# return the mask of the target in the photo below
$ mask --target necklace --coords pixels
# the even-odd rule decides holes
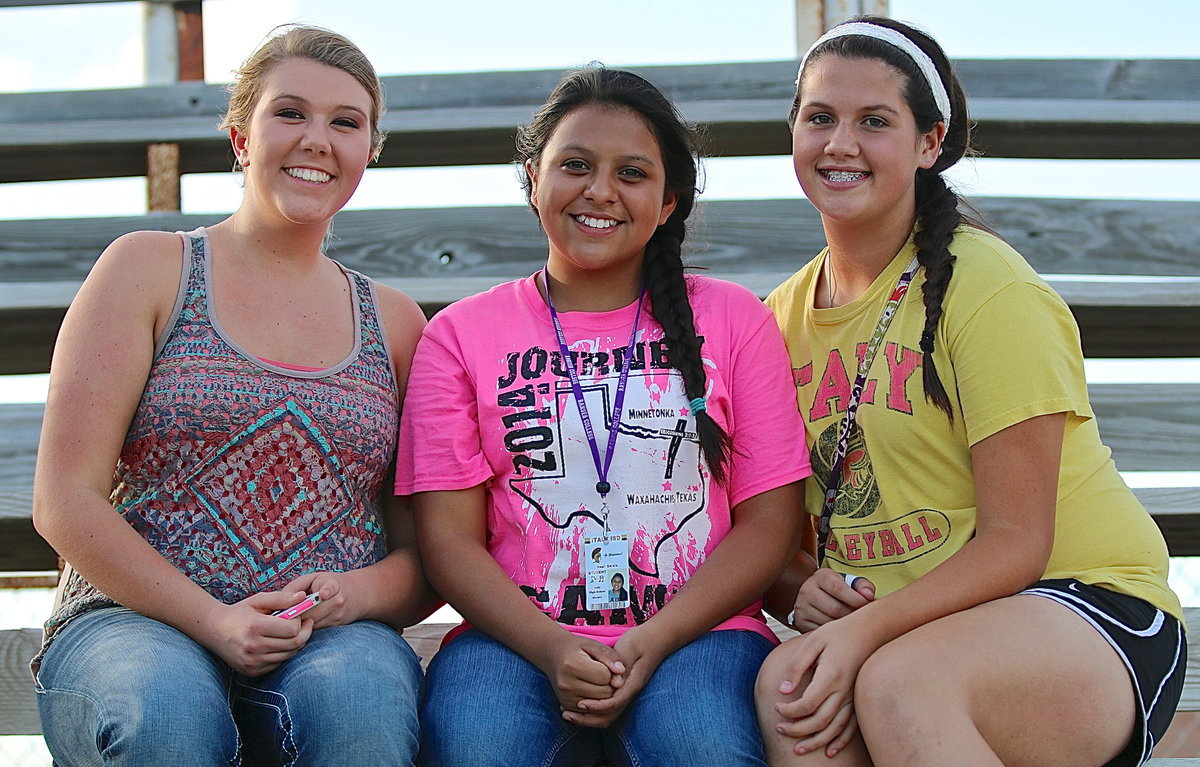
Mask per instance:
[[[834,297],[836,293],[836,286],[834,281],[831,260],[831,255],[827,253],[824,265],[824,272],[826,292],[825,308],[834,308]]]

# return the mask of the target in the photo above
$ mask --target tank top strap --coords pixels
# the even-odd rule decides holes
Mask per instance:
[[[186,250],[188,275],[183,288],[183,305],[193,312],[198,312],[207,318],[207,303],[208,281],[207,234],[202,226],[189,232],[181,233],[186,243]]]
[[[379,310],[377,297],[373,281],[365,275],[336,262],[350,280],[355,289],[355,305],[359,328],[360,347],[358,355],[361,362],[365,362],[368,368],[376,374],[384,373],[394,377],[389,349]],[[379,362],[384,363],[380,369]]]

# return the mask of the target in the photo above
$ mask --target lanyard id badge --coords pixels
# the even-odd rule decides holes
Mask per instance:
[[[579,375],[574,366],[565,334],[550,293],[549,277],[543,270],[547,304],[561,355],[568,373],[577,407],[593,461],[597,479],[595,489],[601,500],[600,520],[603,526],[602,535],[585,537],[582,553],[584,568],[586,606],[588,610],[619,610],[629,607],[629,533],[610,531],[606,498],[612,489],[609,479],[609,471],[615,452],[631,365],[628,360],[621,366],[613,406],[607,448],[602,458],[583,392]],[[644,285],[640,291],[628,348],[632,349],[635,343],[646,292]]]
[[[629,549],[627,533],[612,532],[583,538],[584,570],[586,589],[586,609],[591,610],[619,610],[629,607],[629,588],[628,573]]]

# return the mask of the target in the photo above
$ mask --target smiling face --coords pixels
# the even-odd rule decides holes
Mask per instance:
[[[666,172],[657,139],[645,121],[633,111],[619,106],[584,104],[563,117],[544,148],[537,166],[525,164],[531,181],[531,199],[549,242],[548,272],[554,280],[565,285],[626,286],[637,295],[645,246],[659,225],[665,222],[675,208],[675,195],[666,192]]]
[[[903,96],[905,80],[899,71],[879,60],[850,58],[829,54],[813,60],[805,69],[798,112],[793,131],[793,158],[796,175],[808,198],[820,212],[827,228],[840,226],[867,227],[885,237],[894,232],[909,232],[915,217],[915,170],[931,167],[937,158],[944,126],[940,123],[930,132],[922,135]]]
[[[262,216],[277,217],[295,223],[324,225],[348,201],[358,185],[372,153],[371,97],[358,81],[346,71],[307,59],[293,58],[274,64],[263,80],[261,93],[245,129],[230,128],[231,142],[246,175],[246,198],[243,204]]]

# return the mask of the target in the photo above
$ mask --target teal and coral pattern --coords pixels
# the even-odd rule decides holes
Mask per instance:
[[[356,332],[355,351],[336,367],[316,372],[292,371],[252,358],[224,338],[211,310],[210,257],[203,229],[185,234],[188,273],[175,323],[158,351],[116,469],[111,500],[116,510],[162,555],[220,601],[230,604],[260,591],[276,590],[299,575],[315,571],[347,571],[371,565],[387,553],[377,500],[395,453],[400,400],[370,280],[345,268],[352,289]],[[47,636],[83,611],[113,603],[76,573],[69,571],[61,606],[47,624]]]

